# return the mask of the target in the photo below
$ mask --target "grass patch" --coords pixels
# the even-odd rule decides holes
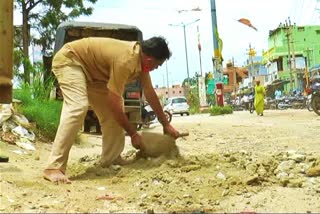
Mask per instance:
[[[210,115],[212,116],[221,115],[228,114],[232,114],[233,112],[233,108],[230,106],[227,105],[222,107],[218,106],[212,106],[210,110]]]
[[[205,108],[201,110],[200,111],[201,114],[205,114],[210,113],[211,109],[212,108]]]
[[[37,130],[36,129],[37,134],[45,137],[51,140],[54,138],[60,119],[60,115],[62,107],[62,102],[54,100],[47,100],[33,99],[30,91],[25,89],[16,89],[13,93],[14,98],[23,102],[17,107],[17,111],[22,114],[27,118],[28,118],[29,122],[35,122]]]

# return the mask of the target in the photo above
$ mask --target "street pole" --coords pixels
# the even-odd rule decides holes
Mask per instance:
[[[223,87],[222,78],[222,58],[221,54],[222,42],[220,38],[219,37],[217,25],[216,8],[215,0],[210,0],[211,6],[211,11],[213,38],[214,57],[212,58],[213,64],[214,75],[215,87],[216,102],[218,106],[222,107],[224,104]]]
[[[187,74],[187,75],[188,80],[187,78],[188,85],[188,89],[190,86],[190,78],[189,74],[188,59],[187,49],[186,36],[186,26],[187,25],[183,24],[184,37],[185,51],[186,62]]]
[[[248,74],[249,74],[249,78],[251,86],[254,87],[255,74],[254,73],[253,57],[255,57],[256,53],[254,49],[252,48],[250,42],[249,44],[249,51],[248,56],[249,54],[250,68]]]
[[[206,77],[203,77],[202,69],[201,54],[201,50],[200,35],[199,26],[197,26],[198,38],[198,46],[199,54],[200,72],[200,76],[198,76],[198,92],[200,104],[200,107],[207,107],[206,91],[205,78]]]
[[[293,66],[294,82],[295,83],[294,86],[297,90],[299,88],[298,85],[298,76],[296,68],[296,60],[294,48],[294,42],[293,31],[294,27],[295,26],[291,25],[291,21],[290,23],[290,30],[291,34],[290,32],[291,38],[291,56],[293,65],[291,66]]]
[[[181,26],[183,27],[184,37],[185,53],[186,60],[187,76],[188,87],[187,88],[189,92],[190,82],[189,70],[188,61],[187,45],[186,32],[186,27],[190,25],[199,21],[201,19],[197,19],[191,22],[186,24],[187,23],[182,23],[177,25],[169,24],[169,26]]]
[[[163,87],[165,87],[165,76],[166,75],[162,74],[163,80]]]
[[[203,75],[202,71],[202,67],[201,52],[201,48],[200,37],[199,26],[197,26],[198,38],[198,43],[199,57],[200,68],[200,72],[201,78]]]
[[[214,78],[216,78],[220,80],[220,72],[222,62],[221,61],[221,55],[219,47],[219,41],[217,23],[216,11],[216,7],[215,0],[210,0],[211,4],[211,9],[212,27],[213,41],[214,55],[212,61],[213,59],[214,73]]]
[[[308,68],[310,65],[310,61],[311,63],[310,58],[310,53],[311,49],[309,48],[306,49],[307,55],[307,57],[305,61],[306,61],[306,67],[305,71],[306,81],[306,88],[309,88],[309,68]]]
[[[234,79],[233,83],[234,87],[233,88],[235,89],[233,89],[235,96],[236,94],[236,82],[237,84],[236,75],[236,71],[234,63],[234,59],[232,56],[232,60],[233,72],[233,81]]]
[[[166,71],[167,85],[167,92],[168,90],[167,98],[169,98],[170,93],[169,89],[170,90],[169,86],[169,82],[168,71],[167,60],[165,66],[166,64]]]
[[[291,36],[290,23],[291,23],[289,19],[289,25],[287,20],[286,19],[285,23],[284,28],[286,31],[287,42],[288,48],[288,57],[290,77],[290,92],[292,92],[293,86],[293,78],[292,71],[291,54],[291,45],[290,47]]]

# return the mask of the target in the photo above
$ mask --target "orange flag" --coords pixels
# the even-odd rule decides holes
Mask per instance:
[[[252,28],[257,31],[258,31],[256,27],[251,24],[250,20],[243,18],[242,18],[238,20],[239,22],[248,26]]]

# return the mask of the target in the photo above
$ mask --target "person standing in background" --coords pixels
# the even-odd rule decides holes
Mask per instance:
[[[280,99],[282,95],[281,90],[280,89],[276,89],[275,94],[275,99]]]
[[[264,86],[260,85],[260,81],[258,80],[256,81],[255,92],[255,97],[254,101],[255,109],[257,113],[257,115],[263,116],[264,106],[265,89]]]

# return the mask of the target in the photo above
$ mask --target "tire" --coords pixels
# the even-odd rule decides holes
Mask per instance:
[[[312,99],[311,103],[313,111],[320,116],[320,96],[313,96]]]
[[[171,122],[172,118],[172,114],[168,111],[165,110],[164,113],[169,123]]]
[[[312,112],[313,110],[311,103],[311,98],[309,101],[309,98],[306,102],[306,106],[308,110],[308,111]]]
[[[280,102],[277,106],[277,109],[282,110],[284,110],[288,108],[285,104],[284,106],[284,103]]]
[[[252,102],[250,103],[249,104],[249,112],[252,114],[254,111],[254,106]]]

